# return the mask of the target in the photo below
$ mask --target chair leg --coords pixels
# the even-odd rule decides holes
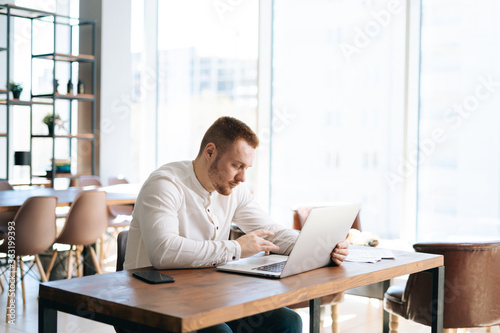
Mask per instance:
[[[103,251],[100,259],[101,265],[102,268],[104,266],[104,262],[107,260],[110,255],[113,244],[116,244],[116,240],[118,236],[119,232],[119,228],[112,226],[108,227],[108,231],[111,227],[113,231],[111,235],[110,235],[106,233],[104,234],[108,236],[102,236],[108,238],[108,239],[107,243],[104,238],[101,238],[101,251]]]
[[[457,333],[457,329],[443,329],[443,333]]]
[[[11,274],[8,285],[12,285],[13,285],[14,289],[15,290],[8,290],[7,310],[6,313],[6,321],[8,324],[9,320],[9,307],[12,301],[12,297],[14,296],[15,297],[17,281],[17,258],[12,262],[11,273]]]
[[[324,326],[325,307],[320,305],[320,321],[319,326],[320,328]]]
[[[42,265],[41,263],[38,255],[35,255],[35,262],[39,271],[40,277],[42,282],[47,282],[48,280]]]
[[[105,257],[105,233],[101,236],[100,240],[99,252],[99,261],[101,265],[104,263]]]
[[[399,319],[398,315],[390,314],[389,331],[389,333],[398,333]]]
[[[491,332],[491,327],[486,327],[486,332],[489,332],[487,333]]]
[[[72,277],[73,268],[72,265],[73,253],[73,249],[72,246],[68,252],[67,269],[67,274],[66,278],[69,279]]]
[[[332,304],[331,307],[332,328],[332,333],[339,333],[339,325],[338,321],[339,313],[339,304]]]
[[[20,276],[20,277],[22,289],[22,293],[23,305],[27,304],[26,303],[25,287],[24,278],[24,264],[21,257],[19,258]]]
[[[50,277],[51,272],[55,263],[56,257],[57,259],[58,250],[56,249],[54,249],[53,254],[51,258],[51,260],[45,273],[46,275],[46,276],[47,281]]]
[[[81,258],[81,257],[83,246],[76,246],[75,257],[76,257],[77,269],[77,275],[78,277],[82,277],[83,275],[83,266],[84,264]]]
[[[89,248],[92,260],[96,270],[97,274],[101,274],[103,273],[100,265],[95,252],[94,248],[91,246],[89,246]]]

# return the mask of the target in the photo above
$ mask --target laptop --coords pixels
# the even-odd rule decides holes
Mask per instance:
[[[276,278],[282,278],[315,269],[326,266],[331,262],[330,256],[332,251],[338,243],[346,239],[348,233],[360,208],[360,203],[340,203],[325,207],[313,208],[307,218],[292,250],[288,256],[280,255],[264,255],[263,252],[248,258],[230,262],[217,266],[218,271],[255,275]]]

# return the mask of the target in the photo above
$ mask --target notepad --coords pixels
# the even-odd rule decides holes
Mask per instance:
[[[355,246],[353,245],[349,247],[349,254],[346,259],[346,261],[355,262],[365,262],[372,263],[377,262],[383,259],[394,259],[395,257],[392,251],[388,249],[383,249],[361,246]]]

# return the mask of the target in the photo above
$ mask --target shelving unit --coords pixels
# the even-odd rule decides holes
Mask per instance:
[[[6,133],[0,133],[0,138],[5,137],[6,145],[6,171],[5,179],[10,180],[12,166],[9,161],[13,155],[10,142],[13,136],[12,127],[19,126],[8,122],[15,106],[29,108],[30,148],[32,159],[30,166],[30,184],[37,182],[37,178],[45,178],[54,186],[54,178],[75,178],[81,175],[95,175],[96,151],[96,103],[95,92],[96,84],[95,33],[96,29],[95,22],[12,5],[0,5],[0,15],[7,16],[6,45],[0,45],[0,52],[7,52],[6,63],[7,82],[11,81],[10,65],[14,51],[10,46],[12,18],[31,20],[31,63],[25,65],[30,67],[30,100],[11,100],[8,90],[0,89],[0,107],[6,107]],[[54,31],[51,40],[53,47],[50,52],[36,52],[34,45],[38,36],[34,33],[36,23],[48,26]],[[60,92],[56,80],[61,80],[61,76],[72,82],[77,92],[77,80],[83,65],[86,70],[85,92],[72,93],[68,91]],[[49,131],[47,127],[41,130],[40,120],[44,107],[54,119],[60,114],[66,131],[57,130]],[[91,40],[81,41],[76,47],[73,38],[82,28],[91,29]],[[60,173],[56,164],[58,160],[70,161],[71,174],[67,172],[67,164]],[[51,150],[40,162],[40,150],[38,146],[46,147],[51,144]],[[47,71],[35,77],[35,69],[51,67],[51,75],[47,75]],[[67,52],[62,52],[58,46],[65,37],[68,48]],[[89,54],[79,54],[83,44],[85,50],[90,50]],[[60,36],[60,29],[66,29],[66,36]],[[39,165],[51,165],[43,171]],[[85,149],[81,148],[82,142],[86,142]]]
[[[0,129],[0,147],[5,153],[5,164],[1,167],[5,168],[4,174],[0,174],[0,179],[8,180],[9,176],[9,164],[10,160],[9,145],[9,117],[8,106],[4,107],[2,106],[5,110],[5,116],[2,117],[1,121],[5,121],[5,128]],[[10,26],[8,20],[5,27],[6,31],[5,39],[5,46],[0,44],[0,54],[5,55],[6,61],[6,82],[9,82],[9,52],[8,52],[10,44],[9,36],[9,32]],[[6,86],[5,89],[0,88],[0,105],[8,105],[9,93]]]

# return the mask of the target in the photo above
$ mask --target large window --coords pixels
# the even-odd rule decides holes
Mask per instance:
[[[384,237],[398,237],[401,218],[401,187],[388,181],[386,175],[395,165],[402,152],[404,96],[405,24],[405,10],[403,6],[389,7],[388,1],[329,1],[325,0],[305,1],[276,0],[275,5],[274,22],[273,69],[274,79],[271,192],[271,210],[275,219],[291,223],[291,210],[295,205],[319,202],[354,201],[362,202],[361,223],[363,228]]]
[[[158,164],[177,160],[192,159],[196,156],[203,134],[218,116],[228,115],[241,119],[255,129],[257,118],[257,66],[258,44],[258,1],[241,2],[237,5],[221,7],[211,2],[189,0],[191,1],[160,1],[158,11],[158,137]]]
[[[292,210],[296,205],[343,201],[362,202],[361,221],[363,229],[385,238],[403,238],[407,240],[451,240],[466,235],[471,238],[499,237],[500,165],[499,107],[500,81],[499,43],[496,34],[500,27],[495,15],[500,5],[493,0],[455,2],[446,0],[435,1],[349,0],[273,0],[273,15],[266,11],[270,3],[262,0],[259,18],[259,2],[164,1],[158,2],[157,65],[147,68],[158,84],[154,116],[148,128],[156,134],[157,165],[176,160],[194,158],[205,129],[220,115],[230,115],[244,120],[261,134],[261,157],[269,155],[269,177],[267,177],[267,157],[255,161],[260,166],[265,161],[264,173],[259,168],[259,194],[268,187],[271,214],[276,221],[291,225]],[[262,180],[269,178],[269,186],[260,186]],[[272,56],[272,60],[259,58],[257,54]]]
[[[433,1],[427,0],[422,2],[422,26],[420,107],[418,212],[417,235],[421,240],[472,239],[496,238],[500,237],[500,133],[500,41],[497,33],[500,29],[500,22],[497,17],[500,7],[498,1],[492,0],[470,1]]]

